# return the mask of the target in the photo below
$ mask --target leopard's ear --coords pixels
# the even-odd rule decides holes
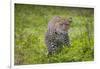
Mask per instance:
[[[61,19],[61,17],[59,16],[54,16],[51,21],[55,22],[59,22]]]
[[[58,20],[62,17],[59,16],[55,16],[52,18],[57,20],[58,18]]]

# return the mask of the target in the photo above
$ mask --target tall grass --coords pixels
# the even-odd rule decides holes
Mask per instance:
[[[49,6],[31,5],[19,4],[15,4],[15,29],[14,34],[15,32],[14,39],[15,37],[14,54],[14,63],[15,65],[32,64],[36,64],[53,63],[70,62],[76,62],[89,61],[93,61],[94,59],[94,9],[92,8],[83,8],[67,7]],[[47,47],[46,47],[44,39],[46,31],[47,31],[47,25],[49,20],[55,15],[67,18],[72,17],[72,22],[69,30],[69,34],[71,45],[70,49],[65,46],[59,53],[49,57],[47,55]]]

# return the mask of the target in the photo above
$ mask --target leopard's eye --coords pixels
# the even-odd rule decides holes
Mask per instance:
[[[69,23],[64,23],[64,25],[69,25]]]
[[[63,25],[63,23],[59,24],[62,25]]]
[[[70,24],[66,24],[64,25],[68,25]]]

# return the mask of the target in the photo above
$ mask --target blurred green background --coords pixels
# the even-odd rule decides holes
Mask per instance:
[[[32,64],[36,64],[53,63],[70,62],[78,62],[89,61],[93,61],[94,59],[94,9],[92,8],[86,8],[68,7],[50,6],[37,5],[19,4],[15,4],[14,6],[15,8],[15,12],[14,10],[15,16],[14,14],[15,20],[15,29],[14,34],[15,32],[14,39],[15,37],[14,55],[14,64],[17,65]],[[64,47],[61,52],[50,57],[47,57],[47,47],[46,47],[44,39],[46,31],[47,31],[47,26],[50,19],[55,15],[60,16],[66,18],[72,17],[72,21],[71,26],[69,30],[69,37],[71,42],[71,46],[70,48]]]

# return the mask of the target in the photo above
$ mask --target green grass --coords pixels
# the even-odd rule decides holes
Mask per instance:
[[[15,4],[15,29],[14,33],[15,33],[14,37],[15,37],[14,56],[14,63],[15,65],[32,64],[38,64],[53,63],[70,62],[76,62],[89,61],[93,61],[94,59],[94,9],[92,8],[80,8],[66,7],[48,6],[30,5],[19,4]],[[46,47],[44,39],[46,31],[47,31],[47,26],[50,19],[55,15],[67,18],[72,17],[72,22],[69,31],[69,35],[71,43],[71,48],[65,47],[59,53],[49,57],[47,55],[47,47]]]

